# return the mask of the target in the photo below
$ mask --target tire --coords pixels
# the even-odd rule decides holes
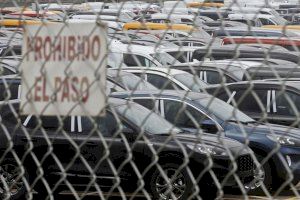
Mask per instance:
[[[0,199],[11,199],[9,200],[25,199],[25,198],[27,191],[25,185],[25,183],[21,177],[18,181],[18,177],[21,173],[21,170],[19,166],[13,161],[9,160],[5,160],[0,166],[0,175],[2,180],[2,178],[5,180],[5,184],[0,180]],[[25,168],[25,171],[24,176],[28,184],[29,176],[27,171]],[[5,186],[6,185],[8,186],[9,190],[10,191],[5,191]]]
[[[248,190],[248,194],[253,195],[265,195],[265,193],[262,186],[264,183],[265,188],[271,193],[274,179],[275,177],[272,176],[272,170],[269,161],[264,163],[261,170],[256,170],[256,175],[255,177],[257,181],[252,181],[251,184],[250,188],[245,188]],[[260,163],[261,161],[265,158],[257,154],[257,158]],[[251,188],[252,187],[254,188]]]
[[[155,169],[150,179],[149,188],[151,193],[154,200],[167,200],[172,199],[183,200],[187,199],[192,192],[193,186],[193,185],[189,176],[189,175],[185,169],[183,169],[179,172],[177,173],[177,177],[174,179],[174,175],[178,170],[181,166],[178,164],[173,163],[170,163],[166,164],[162,164],[161,166],[168,178],[175,180],[171,184],[172,190],[168,195],[167,192],[169,188],[158,169]],[[173,194],[172,197],[170,194]]]

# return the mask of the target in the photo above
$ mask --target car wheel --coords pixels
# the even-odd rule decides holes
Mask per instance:
[[[165,164],[161,166],[165,174],[167,179],[171,182],[168,184],[161,174],[159,170],[157,168],[154,172],[150,180],[150,189],[153,196],[153,199],[158,199],[167,200],[172,199],[183,200],[188,198],[188,197],[191,193],[193,187],[189,175],[185,169],[178,171],[180,167],[180,165],[176,164]]]
[[[262,186],[264,183],[264,185],[267,190],[267,191],[271,192],[272,188],[272,183],[273,179],[272,174],[271,167],[269,162],[265,162],[261,168],[260,169],[256,169],[254,173],[254,179],[249,183],[245,185],[245,188],[248,192],[248,194],[255,195],[265,195],[265,193]],[[264,157],[256,155],[258,156],[257,157],[258,161],[262,161]]]
[[[19,166],[13,162],[6,162],[0,165],[0,199],[8,199],[12,200],[21,199],[25,199],[26,191],[25,183],[22,177],[19,177],[21,173],[21,170]],[[24,176],[27,181],[28,179],[28,174],[26,170]]]

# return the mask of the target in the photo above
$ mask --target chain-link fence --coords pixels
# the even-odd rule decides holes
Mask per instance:
[[[300,58],[300,1],[219,0],[147,1],[19,1],[0,1],[0,74],[0,199],[153,199],[157,200],[230,199],[300,199],[298,183],[300,179]]]

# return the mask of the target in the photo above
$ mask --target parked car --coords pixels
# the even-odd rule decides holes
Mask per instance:
[[[231,83],[235,82],[257,80],[269,79],[276,78],[300,78],[300,69],[297,64],[285,65],[280,65],[266,64],[253,61],[226,60],[218,60],[214,61],[201,62],[197,64],[189,65],[180,65],[170,67],[173,69],[177,69],[185,71],[189,73],[196,74],[200,79],[209,84]]]
[[[261,81],[241,82],[237,83],[227,84],[223,86],[217,86],[211,87],[206,89],[206,91],[227,102],[237,107],[244,112],[253,118],[260,121],[266,121],[272,123],[293,126],[300,128],[298,117],[298,114],[300,110],[300,86],[299,78],[297,82],[297,80],[287,81],[287,79],[282,79],[282,81],[277,80],[273,80],[267,81]]]
[[[6,177],[7,186],[10,190],[12,199],[24,198],[28,187],[35,183],[38,194],[42,196],[48,196],[47,187],[57,186],[51,191],[55,194],[66,186],[64,182],[60,182],[63,167],[69,184],[74,188],[83,187],[87,190],[96,186],[105,192],[105,185],[109,191],[111,187],[115,187],[115,181],[119,181],[123,189],[131,192],[130,188],[136,188],[140,183],[141,175],[153,199],[165,198],[170,195],[168,191],[170,185],[173,198],[180,200],[187,199],[200,186],[203,199],[207,196],[215,196],[215,182],[210,173],[212,172],[217,180],[229,187],[239,187],[232,175],[236,175],[246,187],[252,181],[256,167],[255,163],[251,156],[251,150],[247,150],[244,146],[233,140],[212,136],[202,133],[200,137],[187,134],[180,129],[175,127],[160,116],[137,104],[119,99],[109,98],[105,116],[96,117],[74,116],[63,117],[57,116],[50,116],[20,115],[19,104],[15,102],[11,103],[6,102],[1,105],[1,113],[2,123],[7,129],[1,129],[1,143],[0,148],[3,159],[0,164],[2,169],[0,174]],[[205,171],[209,157],[214,163],[210,171]],[[23,161],[24,167],[20,168],[14,156],[18,156]],[[10,147],[16,154],[6,153],[8,144],[14,145]],[[237,167],[234,171],[230,155],[235,159]],[[1,197],[6,197],[5,189],[1,183]],[[27,148],[29,144],[33,147],[31,153],[27,154]],[[194,175],[199,186],[195,185],[190,175]],[[49,144],[47,140],[51,140],[51,152],[49,152]],[[128,162],[128,156],[132,156],[132,160]],[[38,175],[42,169],[43,176]],[[185,158],[184,152],[190,156]],[[37,166],[35,159],[40,161]],[[226,177],[229,172],[234,174]],[[184,162],[189,159],[188,165]],[[155,162],[153,158],[159,158]],[[43,184],[46,180],[47,186]],[[96,181],[91,183],[91,179]],[[24,175],[21,179],[20,174]]]
[[[285,60],[277,59],[268,58],[270,59],[260,58],[239,58],[239,61],[250,61],[257,62],[263,64],[270,65],[274,65],[285,66],[285,65],[289,66],[294,64],[296,63]],[[235,61],[235,59],[231,59],[231,61]],[[230,59],[227,60],[230,61]]]
[[[198,27],[198,28],[193,27],[193,26],[182,24],[172,24],[164,23],[166,24],[158,23],[154,23],[148,22],[144,23],[136,22],[131,22],[129,23],[125,23],[123,27],[123,30],[165,30],[163,31],[169,30],[180,31],[188,33],[190,36],[198,38],[209,38],[209,36],[205,31]]]
[[[174,64],[178,63],[188,63],[193,61],[192,58],[195,50],[202,47],[178,47],[178,46],[170,48],[168,47],[162,47],[148,46],[133,44],[124,44],[118,41],[114,41],[110,43],[110,52],[108,58],[108,65],[113,68],[118,68],[123,65],[130,67],[134,66],[149,67],[160,67]]]
[[[255,14],[236,13],[234,14],[229,14],[228,17],[229,20],[243,22],[247,24],[249,24],[251,21],[251,25],[258,27],[265,25],[287,25],[288,22],[283,18],[279,16],[274,16],[266,14],[259,14],[255,13]]]
[[[224,131],[225,136],[239,141],[249,146],[255,153],[257,158],[263,165],[264,176],[260,176],[260,180],[255,183],[262,182],[268,190],[277,190],[282,184],[287,183],[297,184],[300,179],[299,157],[300,153],[299,145],[300,143],[300,129],[295,129],[288,127],[271,124],[265,124],[257,122],[236,108],[233,107],[225,102],[210,95],[202,93],[196,93],[192,92],[188,93],[181,91],[137,91],[132,93],[124,92],[111,94],[114,97],[128,99],[140,104],[151,110],[158,113],[170,122],[177,126],[186,130],[197,130],[201,129],[208,133],[218,135],[219,131]],[[262,192],[259,187],[256,187],[253,192],[258,193]],[[273,150],[279,145],[278,149],[278,153]],[[247,101],[251,101],[249,98]]]
[[[182,24],[191,25],[199,27],[205,21],[201,19],[201,17],[193,15],[175,14],[170,14],[172,15],[160,13],[154,13],[156,14],[152,14],[150,19],[147,20],[147,21],[155,23],[163,23]]]
[[[129,68],[121,68],[122,71],[129,72],[138,76],[153,85],[157,88],[161,90],[180,90],[191,91],[200,92],[202,88],[207,87],[207,84],[203,81],[198,78],[198,77],[186,72],[180,70],[165,68],[144,68],[134,67],[136,68],[131,67]]]
[[[251,27],[250,31],[249,28],[233,27],[235,28],[227,27],[223,27],[213,31],[213,37],[218,37],[222,38],[230,36],[246,36],[265,37],[277,37],[279,38],[284,37],[288,37],[290,38],[295,37],[299,37],[299,34],[289,30],[284,31],[280,30],[274,30],[261,28]]]
[[[299,56],[295,53],[291,52],[273,51],[269,51],[265,52],[264,50],[252,47],[246,47],[242,45],[240,45],[236,46],[236,45],[231,46],[225,45],[227,46],[212,46],[210,47],[210,51],[208,52],[206,48],[195,50],[193,56],[192,60],[196,59],[200,61],[205,60],[219,60],[230,59],[251,58],[261,58],[266,60],[270,58],[272,59],[276,59],[285,60],[290,62],[297,63],[300,61]]]
[[[299,52],[300,42],[299,38],[295,38],[279,37],[281,38],[275,37],[264,37],[248,36],[244,37],[244,36],[234,36],[230,37],[227,37],[222,40],[223,45],[232,44],[260,44],[277,45],[281,46],[285,48],[290,51],[294,51]]]
[[[196,9],[192,9],[192,11],[195,15],[196,14],[200,16],[203,16],[208,17],[214,20],[223,20],[228,17],[228,11],[218,10],[218,12],[217,12],[214,10],[204,10]]]

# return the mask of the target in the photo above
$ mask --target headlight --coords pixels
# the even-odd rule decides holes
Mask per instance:
[[[282,145],[287,145],[292,146],[296,145],[296,143],[295,139],[287,136],[271,135],[267,135],[267,137],[271,140],[275,142],[277,142]]]
[[[209,145],[202,144],[199,144],[195,145],[187,145],[187,147],[194,151],[196,151],[203,154],[214,155],[220,155],[224,156],[227,155],[225,149],[223,149]]]

